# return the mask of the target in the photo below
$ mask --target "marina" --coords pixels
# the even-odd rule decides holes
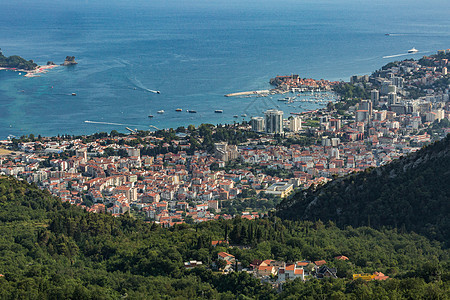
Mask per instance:
[[[338,97],[333,91],[309,91],[307,92],[303,92],[295,95],[282,98],[275,94],[268,95],[260,99],[249,97],[242,97],[240,101],[242,111],[235,111],[236,114],[231,115],[225,113],[224,109],[218,109],[211,111],[198,111],[192,109],[170,108],[166,108],[166,111],[170,111],[175,113],[165,113],[164,109],[157,112],[157,113],[162,116],[154,119],[155,124],[166,122],[166,120],[173,118],[179,112],[185,111],[189,114],[195,114],[201,112],[203,116],[208,115],[215,115],[216,117],[215,121],[218,123],[231,123],[236,121],[237,119],[242,120],[249,118],[260,116],[264,116],[265,112],[270,109],[275,109],[283,111],[284,115],[302,115],[317,111],[317,109],[324,107],[330,102],[336,102]],[[154,118],[154,115],[148,115],[148,118]]]

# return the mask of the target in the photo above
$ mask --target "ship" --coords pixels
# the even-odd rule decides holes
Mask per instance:
[[[162,114],[166,111],[163,110],[161,110],[156,113],[161,114]]]
[[[286,102],[290,103],[294,102],[292,101],[295,100],[296,97],[295,96],[293,97],[287,97],[280,99],[277,100],[281,102]]]
[[[188,110],[189,113],[198,113],[194,110]]]
[[[178,108],[174,111],[178,112],[182,112],[182,109],[180,108]]]
[[[215,113],[223,113],[223,110],[215,110]]]
[[[412,49],[408,50],[408,53],[416,53],[419,51],[413,47]]]
[[[151,115],[148,115],[148,118],[153,118],[155,116]]]
[[[73,93],[70,95],[75,96],[76,96],[76,93]]]

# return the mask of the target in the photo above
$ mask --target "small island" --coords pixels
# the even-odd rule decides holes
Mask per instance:
[[[0,48],[0,70],[10,70],[22,72],[26,73],[24,77],[38,77],[42,73],[44,73],[51,69],[59,66],[52,61],[48,61],[45,66],[40,66],[32,60],[27,61],[27,60],[19,56],[15,55],[7,57],[3,55],[3,54]],[[76,65],[77,63],[74,56],[67,56],[62,66],[67,66]]]
[[[67,66],[79,64],[75,61],[75,57],[73,56],[66,56],[66,58],[63,64],[60,65]]]
[[[3,55],[3,54],[0,48],[0,67],[4,68],[19,69],[27,71],[29,71],[34,70],[39,66],[31,60],[28,61],[21,57],[16,55],[7,57]]]

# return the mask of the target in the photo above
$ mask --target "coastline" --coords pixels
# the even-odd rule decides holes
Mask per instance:
[[[0,67],[0,71],[3,70],[9,70],[18,72],[22,72],[27,73],[23,76],[26,77],[39,77],[40,75],[45,73],[49,70],[59,66],[57,65],[46,65],[44,66],[38,66],[36,69],[32,70],[27,70],[14,68]]]

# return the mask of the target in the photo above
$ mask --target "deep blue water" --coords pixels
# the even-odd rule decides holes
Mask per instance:
[[[420,54],[402,56],[395,59],[416,58],[450,47],[450,1],[436,0],[425,3],[418,1],[337,1],[221,1],[129,1],[125,4],[120,1],[57,1],[6,0],[0,12],[0,45],[5,55],[18,55],[44,65],[49,59],[60,64],[67,55],[75,56],[79,64],[74,67],[58,67],[39,77],[27,78],[10,71],[0,71],[0,139],[12,134],[18,136],[31,133],[45,135],[68,134],[87,134],[100,131],[125,130],[125,126],[146,130],[152,125],[162,128],[204,123],[231,123],[236,120],[232,115],[262,115],[263,110],[276,106],[278,97],[269,98],[224,98],[227,93],[270,88],[268,80],[275,75],[296,74],[317,79],[344,80],[355,74],[369,74],[391,60],[382,56],[401,54],[414,47],[420,50]],[[286,113],[313,108],[311,103],[302,108],[280,105]],[[198,114],[176,113],[176,108],[196,110]],[[126,124],[120,125],[84,123],[85,120],[100,122]],[[224,114],[214,114],[215,108],[224,110]],[[160,90],[161,94],[154,94],[145,89]],[[166,110],[164,115],[157,114],[157,110]]]

